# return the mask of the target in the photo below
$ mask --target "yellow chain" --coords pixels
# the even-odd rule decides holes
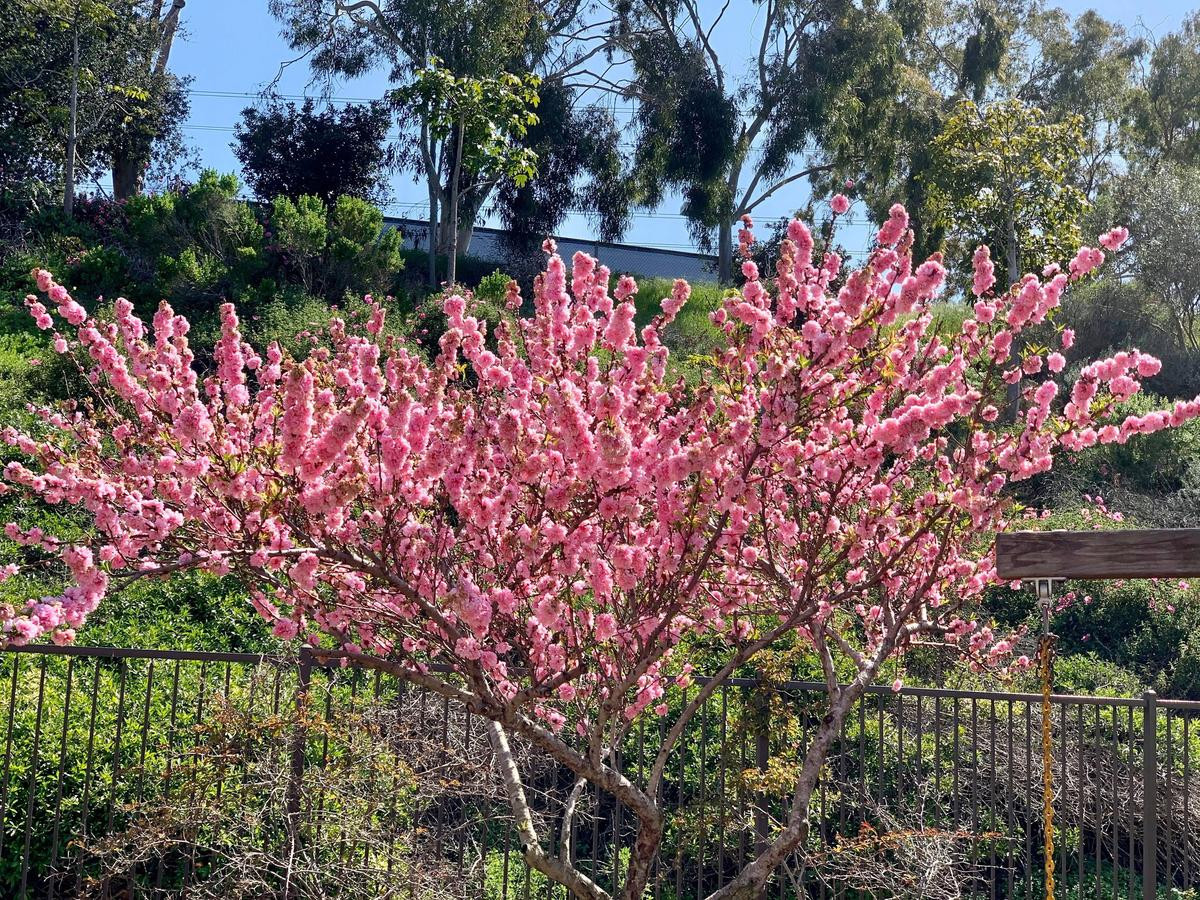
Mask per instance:
[[[1040,651],[1040,662],[1042,694],[1041,716],[1042,720],[1042,762],[1045,874],[1045,900],[1054,900],[1055,889],[1054,874],[1055,869],[1053,823],[1054,816],[1053,791],[1051,713],[1052,651],[1054,639],[1049,633],[1042,636]]]

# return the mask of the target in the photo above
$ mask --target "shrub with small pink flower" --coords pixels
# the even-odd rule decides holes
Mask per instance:
[[[1027,276],[1014,291],[994,291],[994,270],[985,248],[975,255],[976,314],[948,339],[936,335],[930,308],[947,277],[939,257],[914,264],[906,211],[894,206],[866,267],[845,273],[837,253],[814,259],[812,236],[800,221],[790,224],[769,285],[754,265],[710,317],[723,338],[698,384],[674,377],[659,330],[689,302],[688,285],[677,281],[656,319],[637,330],[632,278],[610,291],[610,271],[581,253],[568,265],[555,254],[535,283],[532,317],[487,328],[469,297],[444,298],[445,327],[432,358],[386,333],[376,304],[366,328],[336,318],[307,359],[247,345],[232,306],[223,307],[213,370],[197,371],[184,320],[164,305],[147,325],[119,300],[113,321],[90,318],[49,273],[36,274],[55,311],[31,297],[29,310],[79,362],[97,391],[93,403],[40,411],[37,428],[4,428],[2,439],[22,457],[4,468],[4,490],[88,513],[95,528],[87,545],[8,526],[33,563],[58,555],[72,583],[61,595],[0,611],[6,641],[68,640],[109,593],[132,580],[196,568],[238,576],[280,639],[300,639],[425,686],[487,719],[528,863],[582,897],[609,896],[536,828],[508,742],[513,734],[620,802],[637,824],[621,897],[641,898],[666,826],[659,793],[667,762],[687,723],[737,669],[787,636],[806,643],[825,671],[829,713],[804,750],[787,815],[764,849],[713,896],[752,894],[807,837],[808,806],[828,749],[865,687],[916,644],[941,644],[981,666],[1005,666],[1015,642],[972,615],[978,599],[997,579],[984,535],[1007,526],[1006,485],[1048,470],[1057,454],[1176,426],[1200,415],[1200,399],[1109,423],[1114,404],[1135,392],[1157,363],[1136,350],[1084,366],[1076,383],[1059,385],[1060,357],[1008,369],[1013,339],[1050,318],[1069,282],[1095,270],[1104,253],[1082,250],[1067,275]],[[613,752],[642,717],[665,715],[665,697],[692,682],[680,648],[700,636],[725,649],[717,669],[681,700],[654,759],[636,779],[618,769]],[[1015,425],[999,425],[995,404],[1007,381],[1019,385],[1024,411]],[[747,254],[754,240],[747,216],[738,239]]]

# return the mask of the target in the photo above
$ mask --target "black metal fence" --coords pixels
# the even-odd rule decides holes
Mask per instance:
[[[481,724],[445,701],[373,672],[243,654],[27,646],[0,654],[0,897],[175,896],[564,898],[522,862],[494,781]],[[994,692],[878,688],[859,703],[829,758],[812,810],[810,844],[771,881],[769,897],[1041,897],[1044,856],[1040,696]],[[1059,897],[1165,898],[1200,886],[1200,814],[1192,758],[1200,752],[1199,703],[1158,699],[1149,692],[1142,699],[1054,696],[1051,729],[1055,799],[1054,853]],[[799,682],[771,685],[736,679],[718,690],[685,732],[662,789],[668,828],[652,887],[656,900],[704,897],[728,880],[770,836],[789,799],[790,776],[824,710],[820,685]],[[635,822],[611,797],[589,796],[570,830],[571,851],[579,866],[616,891]],[[562,839],[556,821],[571,778],[531,754],[521,762],[548,832]],[[619,752],[619,764],[634,777],[646,770],[669,718],[640,725]]]

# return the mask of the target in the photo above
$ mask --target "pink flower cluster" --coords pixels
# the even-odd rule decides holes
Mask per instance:
[[[36,429],[6,429],[2,439],[23,457],[4,468],[5,488],[41,502],[82,508],[93,521],[95,538],[86,547],[9,525],[32,564],[58,555],[73,586],[0,613],[6,641],[69,640],[114,584],[191,567],[237,575],[278,637],[335,646],[427,678],[444,663],[484,715],[527,715],[549,726],[609,736],[647,710],[665,710],[665,695],[688,678],[677,648],[697,636],[716,636],[733,667],[785,634],[799,634],[834,672],[845,661],[868,679],[917,642],[943,641],[982,665],[1003,665],[1014,643],[971,615],[972,604],[995,578],[991,556],[975,536],[1006,527],[1005,485],[1049,469],[1056,454],[1180,424],[1200,415],[1200,400],[1116,423],[1111,411],[1159,367],[1136,350],[1086,365],[1073,385],[1055,382],[1066,361],[1058,352],[1010,366],[1009,352],[1020,332],[1050,318],[1068,282],[1067,275],[1031,276],[1000,294],[986,249],[975,254],[975,313],[950,340],[935,334],[930,307],[947,277],[939,257],[914,263],[906,211],[893,206],[867,266],[844,274],[836,253],[815,261],[812,235],[801,222],[790,223],[770,284],[746,258],[746,284],[710,315],[725,339],[698,385],[674,377],[660,332],[689,302],[689,286],[677,280],[654,320],[637,330],[637,285],[581,253],[568,263],[553,253],[534,286],[531,317],[501,323],[492,335],[468,296],[445,299],[446,330],[432,359],[408,342],[384,337],[384,308],[370,301],[363,322],[334,319],[306,358],[294,359],[275,344],[259,352],[244,342],[234,307],[224,305],[211,375],[199,375],[185,322],[164,304],[147,326],[120,300],[112,322],[91,318],[46,271],[36,275],[52,306],[26,301],[39,327],[64,329],[55,348],[80,360],[98,395],[92,406],[40,411]],[[1023,414],[1015,426],[999,425],[996,403],[1006,380],[1020,387]],[[1101,251],[1081,251],[1073,277],[1100,264]],[[748,219],[738,238],[747,253],[753,240]],[[506,305],[523,307],[514,283]]]

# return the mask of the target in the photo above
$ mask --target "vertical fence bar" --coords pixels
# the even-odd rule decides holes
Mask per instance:
[[[35,806],[37,770],[39,765],[39,758],[42,718],[44,705],[47,664],[47,658],[43,657],[41,661],[38,691],[36,705],[35,723],[31,757],[26,786],[27,796],[27,808],[25,825],[24,844],[21,861],[21,870],[19,896],[22,900],[27,896],[33,818]]]
[[[755,695],[755,702],[758,707],[755,725],[755,763],[760,773],[766,773],[769,763],[769,716],[770,704],[761,688]],[[765,807],[766,800],[761,798],[755,802],[754,822],[756,845],[756,855],[760,855],[765,851],[769,836],[769,827],[767,811]]]
[[[1188,842],[1192,833],[1192,740],[1188,735],[1189,728],[1192,723],[1192,714],[1184,711],[1183,716],[1183,840]],[[1192,854],[1189,847],[1184,846],[1183,857],[1183,887],[1192,888]]]
[[[1173,884],[1173,869],[1174,865],[1173,848],[1175,837],[1172,813],[1173,809],[1172,796],[1173,787],[1174,751],[1172,738],[1173,720],[1173,711],[1169,708],[1164,708],[1165,762],[1162,795],[1163,805],[1167,812],[1163,822],[1163,837],[1162,843],[1165,858],[1163,868],[1167,885]]]
[[[1087,788],[1085,750],[1086,745],[1084,737],[1085,729],[1083,704],[1076,704],[1076,721],[1077,727],[1076,744],[1078,757],[1077,764],[1077,787],[1078,791],[1077,804],[1078,830],[1078,878],[1079,890],[1083,892],[1086,853],[1085,849],[1086,829],[1085,797]]]
[[[287,835],[289,855],[295,853],[300,841],[300,820],[302,788],[307,741],[308,704],[313,662],[312,652],[306,647],[301,647],[299,654],[296,694],[294,700],[297,720],[294,726],[289,764],[289,778],[286,801]]]
[[[52,847],[50,865],[52,875],[49,885],[49,899],[53,900],[57,887],[57,877],[54,873],[58,861],[59,835],[63,789],[63,782],[66,772],[66,763],[72,691],[72,681],[74,665],[74,657],[68,657],[66,677],[66,687],[59,752],[59,763],[56,781],[55,808],[51,842]]]
[[[1157,892],[1157,737],[1157,695],[1152,689],[1143,694],[1143,739],[1142,743],[1143,819],[1142,876],[1143,900],[1155,900]]]
[[[7,814],[13,731],[16,712],[16,694],[20,663],[20,655],[12,659],[13,666],[12,670],[7,722],[2,785],[0,789],[0,825]],[[0,827],[0,853],[3,852],[6,828]]]

